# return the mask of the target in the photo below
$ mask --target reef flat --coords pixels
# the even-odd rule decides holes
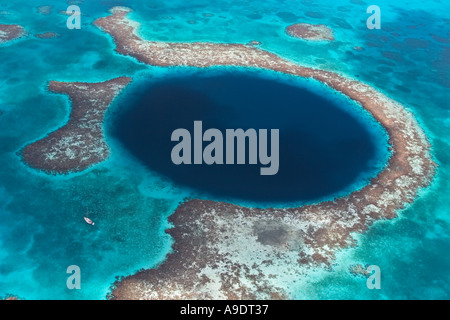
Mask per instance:
[[[0,24],[0,44],[5,43],[9,41],[11,41],[21,37],[25,34],[25,31],[23,27],[19,25],[12,25]]]
[[[221,65],[260,68],[318,80],[361,104],[388,131],[391,156],[386,167],[365,187],[339,199],[296,208],[282,209],[264,209],[248,208],[227,203],[194,199],[181,204],[169,219],[174,227],[166,231],[174,237],[173,251],[157,269],[144,270],[115,282],[109,299],[166,299],[213,298],[226,299],[285,298],[290,296],[289,287],[313,266],[321,266],[329,268],[338,249],[356,245],[352,232],[363,233],[375,220],[395,218],[398,211],[414,200],[420,190],[431,182],[436,166],[431,157],[429,142],[412,114],[401,105],[370,86],[332,72],[304,67],[291,62],[271,53],[254,47],[240,44],[192,43],[176,43],[145,41],[137,35],[138,24],[125,18],[130,10],[125,8],[113,8],[110,16],[96,20],[95,24],[114,38],[117,52],[134,57],[144,63],[159,66],[183,66],[204,67]]]
[[[315,25],[303,23],[300,23],[291,25],[286,28],[286,33],[291,36],[297,38],[313,41],[333,41],[334,39],[333,31],[326,26],[321,24],[319,25]]]
[[[53,174],[64,174],[81,171],[107,158],[110,150],[104,140],[102,125],[103,126],[104,113],[113,100],[132,79],[127,77],[120,77],[107,81],[98,83],[66,82],[50,81],[49,90],[55,93],[67,94],[72,103],[70,118],[67,124],[39,140],[26,146],[22,151],[23,160],[31,167]]]

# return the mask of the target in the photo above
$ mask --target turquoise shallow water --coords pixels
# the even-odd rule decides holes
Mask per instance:
[[[368,30],[365,26],[367,2],[359,1],[146,1],[99,1],[81,2],[82,30],[68,30],[65,26],[66,17],[58,12],[67,8],[59,1],[28,1],[0,2],[0,23],[16,23],[24,26],[28,34],[22,39],[0,47],[0,129],[0,296],[11,293],[27,299],[103,299],[116,276],[130,274],[141,268],[156,266],[170,250],[171,240],[163,231],[168,227],[167,218],[182,198],[192,195],[190,191],[173,186],[170,182],[146,170],[120,150],[114,141],[108,140],[114,152],[108,160],[80,174],[52,177],[25,167],[16,153],[26,144],[61,126],[67,119],[69,104],[66,97],[49,93],[45,88],[49,80],[74,81],[100,81],[124,75],[148,81],[149,77],[164,77],[167,69],[144,66],[133,59],[115,54],[113,41],[90,23],[106,13],[113,5],[127,5],[136,10],[131,17],[142,24],[140,32],[144,38],[167,41],[207,41],[247,43],[252,40],[260,40],[262,48],[303,64],[339,72],[372,85],[413,111],[430,139],[439,168],[434,183],[395,220],[378,222],[366,234],[358,236],[358,247],[340,252],[332,271],[318,270],[294,288],[294,298],[309,299],[446,299],[450,298],[450,232],[450,112],[448,106],[450,87],[450,5],[448,1],[377,1],[382,13],[382,30]],[[336,42],[311,44],[284,35],[285,26],[296,22],[323,23],[334,29]],[[379,265],[382,271],[382,289],[370,291],[366,288],[364,279],[351,276],[347,267],[354,263]],[[66,289],[66,267],[72,264],[80,265],[82,275],[82,290]],[[57,32],[62,36],[52,39],[37,39],[34,34],[48,31]],[[97,227],[91,229],[82,219],[87,207]],[[38,5],[53,5],[50,15],[37,14]],[[112,110],[126,97],[126,92],[113,103]],[[364,47],[364,51],[353,51],[354,46]]]

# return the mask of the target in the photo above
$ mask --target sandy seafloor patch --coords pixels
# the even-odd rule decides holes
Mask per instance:
[[[142,38],[166,41],[206,41],[244,43],[254,40],[261,41],[261,47],[302,64],[338,72],[370,84],[412,110],[425,130],[433,146],[433,154],[439,166],[434,183],[395,220],[377,222],[366,234],[358,236],[358,247],[344,250],[339,254],[332,271],[317,269],[292,285],[293,298],[396,299],[427,299],[450,298],[449,250],[450,246],[450,136],[443,133],[450,129],[450,113],[447,105],[450,83],[448,39],[450,12],[448,3],[411,1],[404,5],[400,2],[378,1],[382,11],[382,30],[372,31],[365,28],[367,3],[323,1],[315,4],[311,1],[238,1],[194,2],[172,1],[117,1],[82,3],[83,21],[81,30],[66,30],[65,17],[57,12],[67,9],[56,1],[38,1],[32,6],[53,5],[55,9],[47,16],[30,9],[29,1],[1,4],[0,9],[10,14],[0,16],[0,23],[23,25],[29,34],[56,32],[62,37],[51,39],[23,38],[10,44],[0,45],[2,68],[0,80],[0,154],[0,296],[9,293],[30,299],[103,299],[115,276],[130,274],[143,267],[149,268],[162,261],[170,249],[171,239],[164,233],[168,217],[189,191],[176,188],[167,181],[147,172],[119,153],[88,171],[70,176],[54,177],[35,172],[23,165],[16,153],[23,145],[40,138],[66,121],[68,102],[66,97],[46,92],[47,81],[102,81],[124,75],[132,76],[148,68],[132,59],[115,54],[113,42],[90,23],[97,18],[108,14],[106,10],[115,5],[126,5],[136,10],[131,17],[142,24]],[[330,43],[311,44],[284,35],[285,26],[296,22],[321,23],[334,28],[336,41]],[[367,291],[364,279],[351,276],[347,267],[354,263],[379,265],[382,271],[382,290]],[[77,291],[66,290],[66,269],[70,264],[78,264],[82,271],[82,289]],[[81,220],[87,206],[98,226],[92,229]],[[164,72],[157,67],[143,73]],[[364,51],[353,50],[355,46],[363,47]]]

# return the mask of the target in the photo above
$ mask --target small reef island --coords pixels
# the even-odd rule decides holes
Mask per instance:
[[[388,134],[391,153],[387,166],[363,188],[339,199],[295,208],[275,208],[261,209],[244,207],[222,202],[195,199],[183,202],[169,218],[174,227],[166,231],[174,238],[173,250],[157,268],[142,271],[115,281],[108,299],[283,299],[291,297],[290,284],[314,267],[330,268],[338,249],[356,245],[352,233],[363,233],[375,220],[395,218],[398,211],[414,200],[420,189],[431,183],[436,165],[432,159],[428,140],[412,114],[401,105],[368,85],[333,72],[305,67],[289,61],[277,55],[251,45],[198,42],[192,43],[178,43],[147,41],[140,38],[137,33],[139,25],[126,17],[131,9],[116,7],[111,10],[112,15],[96,20],[94,24],[114,39],[117,53],[133,57],[146,64],[157,66],[188,66],[200,68],[212,66],[235,66],[264,69],[317,80],[357,102],[364,108],[384,127]],[[101,128],[104,112],[113,99],[131,79],[124,77],[101,83],[72,83],[50,82],[50,90],[68,94],[72,101],[72,110],[69,122],[65,126],[23,149],[23,160],[32,167],[52,173],[68,173],[82,170],[105,159],[108,155]]]
[[[334,37],[333,32],[331,29],[324,25],[314,25],[303,23],[297,23],[299,24],[294,24],[286,28],[286,33],[293,37],[311,41],[334,41]]]
[[[8,42],[17,39],[21,37],[25,34],[25,30],[22,26],[18,25],[12,25],[0,24],[0,44]]]

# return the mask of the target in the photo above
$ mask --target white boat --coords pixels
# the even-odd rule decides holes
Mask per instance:
[[[92,225],[96,224],[89,218],[88,217],[88,211],[87,209],[87,213],[86,217],[84,217],[85,222],[91,225]]]

